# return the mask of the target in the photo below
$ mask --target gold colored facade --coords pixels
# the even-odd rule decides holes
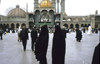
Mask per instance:
[[[43,8],[50,8],[52,6],[50,1],[48,0],[44,0],[40,3],[40,7]]]

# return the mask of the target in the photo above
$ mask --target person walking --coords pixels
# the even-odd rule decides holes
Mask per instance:
[[[67,35],[67,32],[66,27],[62,26],[62,31],[64,35],[65,38],[67,38],[66,33]]]
[[[78,29],[76,33],[76,37],[77,41],[79,41],[80,42],[82,38],[82,32]]]
[[[65,64],[65,50],[66,46],[65,42],[65,38],[61,29],[60,26],[55,26],[55,30],[53,39],[52,52],[52,64]]]
[[[28,32],[25,27],[24,25],[22,28],[22,31],[20,33],[20,37],[22,41],[24,51],[26,51],[26,47],[28,38]]]
[[[83,33],[85,33],[85,28],[83,28]]]
[[[100,43],[95,47],[93,56],[92,60],[92,64],[100,64],[99,53],[100,55],[99,51],[100,53],[99,49],[100,47]]]
[[[37,61],[41,62],[39,63],[42,64],[47,64],[46,53],[47,55],[48,42],[49,38],[48,31],[46,27],[47,26],[43,26],[42,25],[40,34],[36,43],[35,52],[36,57]]]
[[[33,52],[34,50],[34,45],[37,39],[37,33],[36,28],[35,26],[33,30],[32,28],[31,35],[31,39],[32,43],[31,41],[31,48]]]
[[[20,26],[17,32],[18,32],[18,43],[20,41],[21,42],[20,36],[19,36],[22,29],[21,30],[21,26]]]
[[[2,35],[4,32],[1,27],[0,29],[0,33],[1,41],[3,39]]]

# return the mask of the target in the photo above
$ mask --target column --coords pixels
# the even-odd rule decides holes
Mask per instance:
[[[57,13],[59,13],[59,0],[57,0]]]
[[[81,24],[79,22],[79,28],[81,28]]]
[[[28,26],[29,24],[28,25],[29,21],[29,19],[28,21],[29,17],[27,13],[26,16],[26,20],[25,25],[26,23],[26,28],[30,27]]]
[[[9,28],[11,28],[11,24],[9,22]]]
[[[91,17],[91,27],[94,28],[95,28],[95,18],[93,17]]]
[[[63,10],[65,13],[65,0],[63,0]]]
[[[98,24],[98,28],[100,28],[100,24]]]
[[[76,28],[76,24],[73,24],[73,28]]]
[[[68,22],[67,25],[68,23],[68,28],[70,28],[70,24]]]
[[[14,27],[16,30],[16,23],[14,23]]]
[[[61,17],[60,22],[62,27],[63,15],[63,1],[61,1]]]
[[[26,3],[26,13],[28,13],[28,3]]]

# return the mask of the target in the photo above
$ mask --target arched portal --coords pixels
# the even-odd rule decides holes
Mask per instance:
[[[26,24],[23,23],[21,26],[21,27],[25,26],[26,28]]]
[[[79,24],[76,24],[75,27],[78,28],[79,28]]]
[[[81,24],[81,27],[83,27],[83,24]]]
[[[91,24],[88,24],[88,28],[90,25]]]
[[[17,28],[19,28],[19,24],[17,22],[16,27]]]
[[[73,24],[70,24],[70,28],[72,29],[73,28]]]
[[[30,28],[34,27],[34,23],[33,22],[29,22],[29,28],[32,29]]]
[[[9,24],[7,24],[7,28],[9,28]]]
[[[87,23],[86,25],[85,23],[85,27],[88,27]]]
[[[0,24],[0,28],[2,28],[2,24]]]
[[[68,28],[68,24],[64,24],[63,27],[64,25],[67,29]]]
[[[11,27],[11,29],[14,29],[14,24],[12,22]]]

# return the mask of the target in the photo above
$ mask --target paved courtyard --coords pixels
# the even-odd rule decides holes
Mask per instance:
[[[31,42],[30,33],[29,35],[29,39],[27,43],[27,48],[25,53],[23,50],[22,43],[17,41],[17,33],[9,33],[5,35],[3,35],[3,40],[0,40],[0,64],[39,64],[36,60],[34,54],[31,50]],[[99,34],[97,34],[87,35],[87,33],[83,33],[83,37],[81,42],[77,42],[75,38],[75,32],[71,32],[73,33],[68,34],[70,33],[67,34],[66,43],[66,53],[65,64],[91,64],[93,54],[95,46],[99,43]],[[52,50],[51,51],[52,47],[52,41],[53,35],[51,32],[49,35],[49,45],[47,55],[47,60],[48,64],[52,64],[51,52]]]

